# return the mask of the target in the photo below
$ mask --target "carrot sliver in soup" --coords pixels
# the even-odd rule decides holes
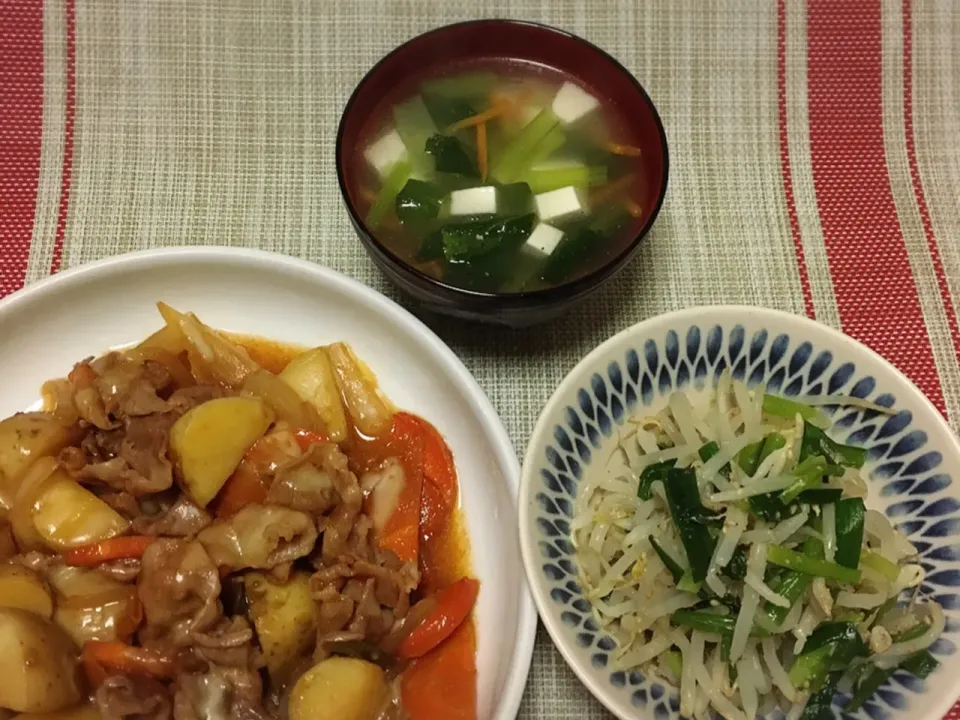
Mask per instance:
[[[448,132],[453,132],[485,123],[502,115],[509,111],[513,104],[506,101],[502,101],[496,103],[488,109],[484,111],[455,123],[448,128]]]
[[[448,639],[431,652],[415,661],[402,677],[401,692],[403,705],[412,720],[473,720],[477,717],[476,664],[476,639],[474,623],[468,620]]]
[[[486,179],[488,171],[488,153],[487,130],[487,124],[484,122],[477,125],[476,131],[477,139],[477,155],[479,172],[482,180]]]

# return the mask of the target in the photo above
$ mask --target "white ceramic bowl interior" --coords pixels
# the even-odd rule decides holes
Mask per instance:
[[[606,472],[604,460],[615,448],[618,427],[633,413],[644,415],[659,411],[676,388],[701,392],[710,389],[725,366],[751,385],[766,381],[780,395],[849,393],[891,407],[891,415],[846,409],[832,410],[831,437],[864,447],[868,452],[864,473],[870,489],[866,505],[885,513],[915,543],[927,572],[922,591],[942,604],[947,616],[946,632],[930,649],[941,665],[926,681],[898,672],[854,717],[882,720],[940,720],[957,697],[955,679],[960,673],[960,594],[960,443],[937,411],[912,383],[874,352],[838,332],[801,317],[762,308],[723,306],[683,310],[653,318],[627,329],[596,348],[569,373],[548,402],[534,430],[523,464],[520,498],[520,538],[525,567],[540,616],[561,653],[591,692],[620,718],[678,719],[677,691],[659,680],[615,667],[613,639],[601,632],[580,589],[569,527],[579,484]],[[843,697],[837,696],[833,709],[839,718]]]
[[[454,454],[460,480],[462,505],[471,542],[474,572],[482,582],[477,611],[478,639],[478,713],[482,719],[511,720],[516,714],[528,673],[537,621],[521,567],[514,521],[519,471],[514,449],[489,400],[451,350],[417,319],[378,293],[329,269],[265,252],[216,248],[197,248],[132,253],[62,273],[0,300],[0,366],[4,380],[0,396],[0,417],[37,404],[40,386],[46,379],[65,375],[76,361],[144,338],[163,324],[154,306],[160,299],[179,309],[192,311],[213,327],[309,346],[340,340],[348,341],[375,372],[383,390],[400,407],[427,418],[444,434]]]

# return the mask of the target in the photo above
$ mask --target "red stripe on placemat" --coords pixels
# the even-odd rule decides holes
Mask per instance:
[[[936,277],[955,352],[960,361],[960,327],[958,327],[957,310],[953,305],[938,244],[934,234],[917,163],[913,117],[912,48],[912,17],[910,0],[903,0],[902,8],[903,20],[903,51],[904,115],[905,133],[908,161],[913,188]]]
[[[25,278],[30,249],[38,192],[42,138],[43,89],[43,0],[20,0],[5,3],[0,15],[0,297],[21,287]]]
[[[883,119],[881,4],[870,0],[837,3],[833,0],[810,0],[808,7],[808,92],[813,179],[829,264],[843,331],[878,351],[912,379],[943,414],[946,406],[894,202],[885,159]]]
[[[76,99],[76,52],[75,47],[76,25],[76,11],[75,0],[66,0],[66,27],[67,33],[65,127],[61,186],[57,225],[51,263],[51,274],[58,272],[61,266],[71,187],[74,138],[74,119]]]
[[[793,187],[788,138],[787,111],[786,35],[786,0],[778,0],[777,11],[777,71],[778,93],[779,147],[786,203],[806,315],[811,318],[815,318],[815,312],[812,293],[799,224]]]

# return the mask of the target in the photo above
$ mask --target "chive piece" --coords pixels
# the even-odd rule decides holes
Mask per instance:
[[[791,606],[786,608],[767,603],[765,610],[768,619],[777,626],[781,625],[792,608],[809,585],[813,579],[810,575],[793,570],[789,570],[782,578],[775,588],[776,593],[788,600]],[[823,550],[822,542],[816,538],[807,538],[803,547],[803,555],[811,559],[821,559]]]
[[[826,622],[817,627],[808,639],[803,651],[797,658],[789,673],[790,680],[797,689],[816,692],[822,688],[832,665],[847,665],[855,656],[866,653],[866,647],[857,630],[855,624],[844,622]]]
[[[750,476],[754,475],[762,462],[775,451],[783,448],[786,444],[786,438],[781,433],[771,433],[762,440],[744,447],[738,455],[738,463],[743,471]]]
[[[720,447],[716,441],[710,441],[704,445],[699,449],[698,454],[701,460],[706,463],[720,451]],[[729,478],[731,469],[729,464],[726,464],[720,468],[719,472],[724,478]]]
[[[893,643],[901,643],[916,639],[923,635],[930,627],[924,622],[918,622],[917,624],[893,636]]]
[[[863,611],[846,608],[835,612],[832,618],[838,621],[853,622],[857,624],[863,622],[867,614]]]
[[[687,570],[683,574],[681,578],[677,583],[677,589],[686,592],[693,594],[698,594],[702,587],[702,583],[694,581],[691,570]]]
[[[665,663],[670,671],[675,675],[678,680],[681,677],[683,664],[682,655],[678,650],[672,650],[672,649],[665,652]]]
[[[804,710],[801,720],[832,720],[835,716],[831,707],[833,697],[840,679],[844,673],[840,672],[835,672],[830,674],[826,681],[820,689],[810,697]]]
[[[742,581],[745,579],[747,570],[747,553],[744,546],[740,545],[735,549],[730,561],[722,570],[722,574],[731,579],[737,581]]]
[[[710,514],[702,504],[699,492],[695,470],[691,468],[677,469],[672,467],[668,472],[668,478],[665,487],[668,503],[673,520],[678,530],[690,564],[692,578],[694,582],[701,582],[705,579],[716,541],[705,523]]]
[[[765,394],[763,400],[762,408],[763,412],[792,421],[798,413],[805,420],[813,419],[818,416],[818,411],[813,407],[784,398],[780,396]]]
[[[836,580],[841,583],[854,585],[860,581],[861,574],[858,570],[845,567],[832,562],[809,557],[778,545],[770,545],[768,552],[768,562],[813,576]]]
[[[672,558],[661,546],[651,534],[648,539],[655,551],[669,571],[673,577],[674,582],[678,583],[684,575],[684,568]]]
[[[921,679],[926,679],[940,664],[928,651],[924,650],[914,654],[902,661],[899,667]]]
[[[887,670],[876,668],[859,684],[856,691],[849,702],[844,709],[845,712],[852,713],[861,707],[864,701],[873,695],[889,678],[893,674],[893,670]]]
[[[805,421],[799,461],[803,461],[808,457],[819,455],[825,457],[831,464],[840,466],[858,468],[862,467],[866,457],[866,450],[862,448],[841,444],[834,441],[821,429]]]
[[[827,468],[827,460],[821,456],[811,456],[799,463],[793,473],[797,479],[787,488],[780,493],[780,499],[784,504],[788,504],[798,497],[802,492],[813,489],[820,485]]]
[[[886,579],[891,582],[895,582],[899,576],[900,571],[900,567],[896,564],[888,560],[878,553],[867,550],[863,552],[861,559],[861,564],[865,567],[869,568],[880,574]]]
[[[842,497],[842,490],[838,488],[817,488],[806,490],[801,493],[798,498],[798,502],[820,506],[838,502]]]
[[[835,518],[837,545],[835,555],[835,562],[848,568],[857,569],[860,563],[860,557],[863,540],[866,506],[861,498],[847,498],[835,503]]]
[[[724,662],[729,662],[730,654],[732,647],[732,633],[728,634],[721,635],[720,652],[721,650],[721,660]],[[731,678],[731,682],[733,682],[734,678]]]
[[[759,459],[765,440],[761,440],[746,446],[738,453],[737,460],[739,466],[747,475],[752,477],[755,473],[759,466],[760,461]]]
[[[675,625],[701,631],[733,636],[736,623],[736,618],[732,616],[723,616],[703,611],[679,610],[672,613],[671,622]]]
[[[407,182],[412,172],[412,167],[409,161],[400,161],[394,165],[385,178],[378,194],[369,208],[365,221],[371,229],[376,229],[380,224],[394,205],[397,197]]]
[[[745,447],[741,452],[737,462],[747,475],[752,476],[756,473],[761,463],[775,451],[786,446],[786,440],[784,436],[778,433],[771,433],[764,440]],[[775,522],[783,516],[784,506],[779,500],[777,491],[766,494],[749,498],[748,504],[751,512],[769,522]]]
[[[655,463],[644,468],[639,478],[638,493],[638,497],[642,500],[650,500],[652,496],[652,488],[654,483],[659,481],[662,482],[666,481],[668,471],[676,465],[676,459]]]

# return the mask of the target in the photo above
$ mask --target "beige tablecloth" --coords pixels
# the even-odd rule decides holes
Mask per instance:
[[[62,268],[130,250],[186,244],[238,245],[280,251],[331,266],[396,298],[353,234],[340,201],[332,157],[339,114],[356,82],[385,52],[417,33],[448,22],[484,16],[525,18],[550,23],[584,36],[612,53],[644,83],[664,118],[671,151],[670,189],[660,219],[635,261],[580,311],[546,327],[512,332],[428,319],[485,387],[521,453],[538,412],[563,375],[596,343],[642,318],[684,306],[719,303],[759,304],[815,317],[870,344],[910,375],[957,427],[960,417],[960,202],[960,4],[953,1],[681,0],[394,0],[174,1],[4,0],[0,19],[0,296]],[[540,631],[521,718],[604,718],[609,716],[581,685]]]

